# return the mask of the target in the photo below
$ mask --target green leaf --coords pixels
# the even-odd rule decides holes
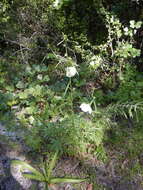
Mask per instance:
[[[130,26],[131,28],[135,28],[135,21],[133,20],[130,21]]]
[[[20,99],[27,99],[28,97],[28,93],[24,92],[20,92],[18,95]]]
[[[46,75],[45,77],[44,75],[43,81],[44,81],[48,82],[50,79],[48,75]]]
[[[137,30],[138,29],[141,27],[142,24],[142,21],[138,21],[135,26]]]
[[[38,72],[42,71],[41,70],[40,66],[35,64],[36,65],[33,65],[34,70]]]
[[[16,85],[17,88],[21,89],[25,88],[25,84],[21,81],[19,81]]]
[[[10,85],[12,86],[5,86],[5,89],[11,92],[15,91],[14,90],[14,86]]]
[[[27,178],[30,179],[39,181],[43,181],[41,182],[45,181],[45,178],[42,177],[41,179],[41,176],[36,175],[32,174],[23,173],[22,175]]]
[[[23,161],[17,160],[13,160],[12,163],[12,165],[19,165],[23,168],[20,169],[28,169],[31,173],[32,171],[33,175],[38,176],[36,177],[40,179],[40,181],[44,181],[45,179],[43,175],[38,171],[34,168],[25,162]]]
[[[57,158],[58,152],[58,150],[54,155],[49,165],[49,168],[46,168],[46,172],[48,181],[49,181],[52,171],[55,166]]]
[[[47,59],[55,59],[57,57],[52,53],[48,53],[46,56]]]
[[[33,106],[28,106],[30,107],[26,107],[25,110],[27,114],[32,114],[36,112],[36,108]]]
[[[88,179],[79,179],[65,178],[51,178],[50,182],[51,184],[60,183],[80,183],[85,181]]]

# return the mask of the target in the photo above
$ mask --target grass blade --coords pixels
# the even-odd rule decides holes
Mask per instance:
[[[86,179],[79,179],[65,178],[51,178],[50,182],[51,184],[58,183],[78,183],[86,181]]]
[[[23,173],[23,176],[29,179],[40,181],[43,181],[41,182],[45,181],[45,178],[42,177],[42,178],[39,176],[33,174]]]
[[[57,158],[58,152],[58,150],[54,155],[49,165],[49,169],[48,167],[46,172],[47,174],[47,181],[51,180],[50,179],[51,174],[53,169],[55,166]]]

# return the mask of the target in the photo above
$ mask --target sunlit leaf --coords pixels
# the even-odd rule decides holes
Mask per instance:
[[[57,158],[58,152],[58,150],[54,155],[49,165],[49,169],[48,167],[46,172],[47,174],[47,179],[49,180],[53,169],[55,166]]]
[[[79,179],[65,178],[51,178],[50,181],[51,184],[58,183],[80,183],[86,181],[86,179]]]
[[[17,160],[13,160],[12,163],[12,165],[20,165],[21,167],[21,169],[28,169],[31,173],[32,171],[33,175],[37,176],[41,181],[44,181],[45,180],[42,174],[34,168],[25,162],[23,161]]]

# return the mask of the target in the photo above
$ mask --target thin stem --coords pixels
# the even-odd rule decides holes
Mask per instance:
[[[94,96],[90,103],[91,106],[94,101],[95,103],[95,98]]]
[[[71,78],[70,78],[66,88],[64,93],[63,97],[65,97],[70,86],[71,82]]]
[[[45,183],[46,187],[45,185],[45,190],[49,190],[49,188],[47,182]]]

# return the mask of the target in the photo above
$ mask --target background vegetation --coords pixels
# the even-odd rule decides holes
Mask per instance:
[[[78,1],[74,0],[63,0],[59,1],[45,0],[15,0],[11,1],[7,0],[0,1],[0,111],[0,122],[6,124],[9,130],[15,130],[20,129],[25,131],[25,141],[31,148],[31,150],[41,154],[59,149],[62,154],[78,157],[82,159],[95,156],[100,160],[105,161],[111,158],[106,149],[108,147],[117,147],[122,151],[122,142],[127,142],[127,147],[128,156],[136,159],[140,157],[140,152],[137,148],[142,146],[143,91],[143,48],[142,44],[143,32],[142,24],[143,16],[143,7],[140,0],[122,0],[118,1],[106,0],[82,0]],[[85,113],[79,108],[83,102],[91,106],[92,113]],[[73,77],[67,77],[66,72],[67,67],[72,67],[76,68],[77,72]],[[136,141],[138,147],[134,146]]]

